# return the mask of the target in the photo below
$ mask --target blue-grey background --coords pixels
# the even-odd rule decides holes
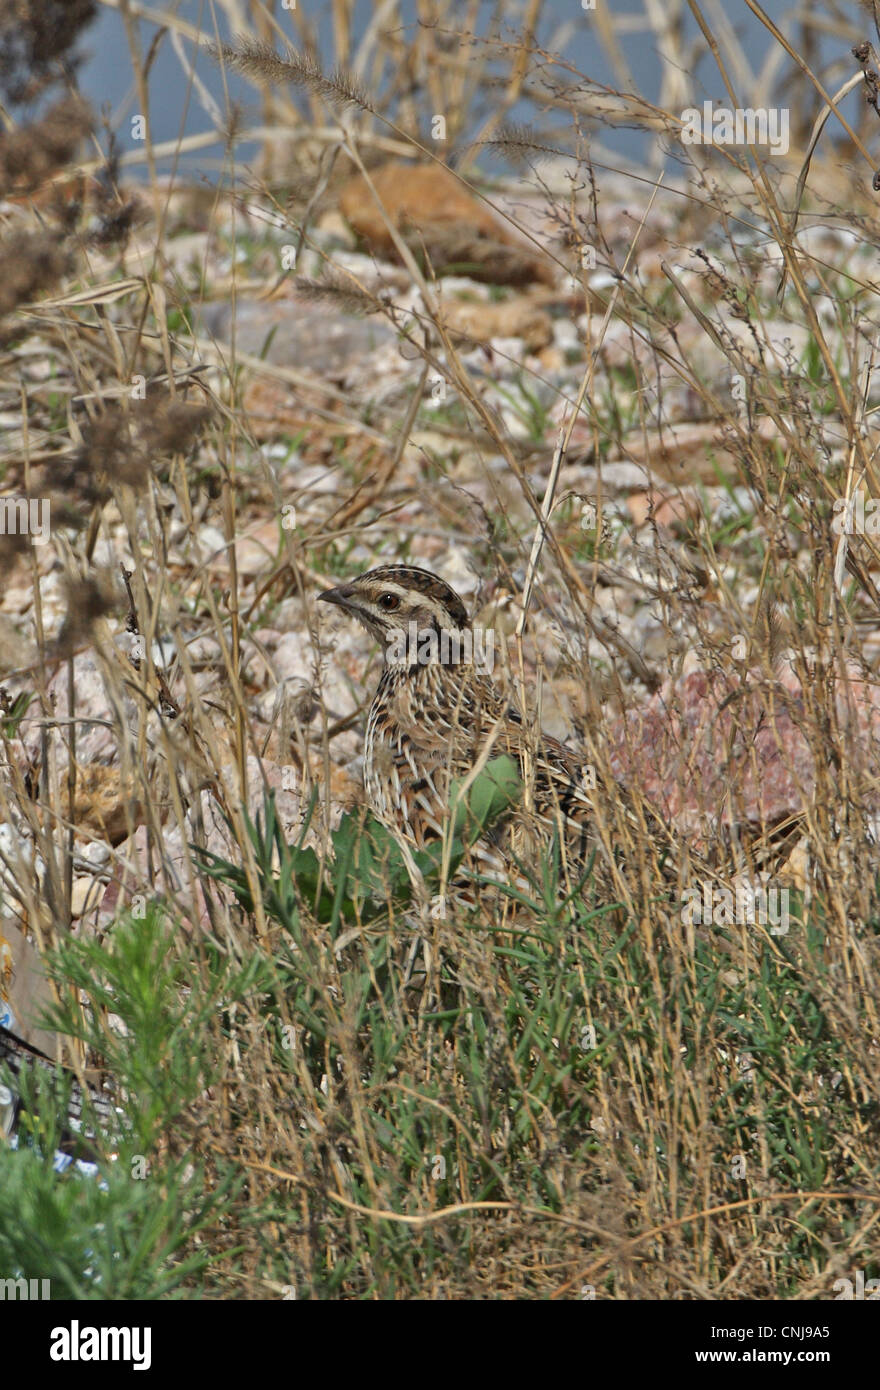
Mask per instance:
[[[102,5],[97,21],[85,31],[80,47],[87,56],[80,71],[80,86],[98,110],[106,110],[123,152],[140,148],[132,138],[131,116],[140,110],[124,23],[120,10]],[[152,137],[156,144],[212,129],[212,122],[189,83],[167,32],[159,42],[149,76]],[[562,25],[569,26],[558,51],[585,76],[617,88],[620,84],[598,37],[597,13],[582,10],[580,0],[547,0],[538,31],[538,40],[550,44]],[[830,28],[848,21],[849,32],[820,34],[808,56],[829,90],[833,91],[856,69],[850,48],[860,38],[875,38],[868,17],[853,0],[835,4],[810,4],[810,15],[826,17]],[[645,0],[594,0],[615,16],[631,16],[618,39],[636,89],[652,101],[660,97],[662,65],[654,33],[638,20]],[[716,14],[722,11],[752,69],[760,70],[775,44],[743,0],[703,0],[702,11],[720,37]],[[153,12],[173,11],[210,38],[215,32],[230,37],[225,12],[209,0],[155,0]],[[724,88],[713,59],[701,41],[702,52],[683,79],[694,105],[706,98],[727,103]],[[328,0],[295,0],[317,35],[323,62],[332,67],[338,58],[333,43],[332,7]],[[637,130],[605,127],[598,135],[604,147],[629,160],[641,162],[650,151],[652,138]],[[215,179],[224,165],[222,141],[178,159],[177,168],[188,176]],[[773,93],[775,105],[806,104],[809,119],[815,114],[816,102],[802,82],[791,86],[792,64],[787,58],[779,69]],[[799,7],[780,0],[764,0],[764,9],[799,51],[804,46]],[[231,74],[228,96],[243,103],[246,126],[260,123],[260,96],[250,83]],[[481,4],[478,32],[485,33],[494,18],[502,33],[511,34],[519,14],[513,5]],[[222,75],[206,54],[197,55],[196,72],[223,111],[227,106]],[[379,0],[355,0],[353,32],[360,38]],[[135,25],[142,54],[146,55],[158,31],[157,24],[140,18]],[[295,46],[298,41],[294,18],[278,1],[275,15]],[[849,96],[842,107],[851,122],[860,119],[861,92]],[[697,25],[684,5],[683,31],[686,42],[699,37]],[[416,3],[404,1],[397,9],[414,32]],[[254,159],[256,147],[241,144],[236,153],[240,163]],[[523,103],[513,115],[535,122],[535,108]],[[145,164],[127,166],[128,176],[145,177]],[[452,7],[462,23],[471,6],[463,3]],[[550,119],[561,129],[566,117],[558,111]],[[672,0],[657,0],[658,8],[668,14]],[[185,53],[191,57],[195,45],[183,38]],[[163,159],[159,170],[169,173],[173,162]],[[241,0],[241,12],[246,15],[249,7]],[[829,139],[841,133],[829,127]]]

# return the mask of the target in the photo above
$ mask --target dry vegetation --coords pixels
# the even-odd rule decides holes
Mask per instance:
[[[0,549],[0,845],[3,910],[35,943],[53,980],[60,1055],[114,1097],[119,1120],[96,1124],[95,1148],[107,1185],[53,1173],[42,1159],[63,1128],[45,1088],[20,1118],[19,1150],[0,1152],[0,1249],[4,1263],[68,1296],[376,1298],[830,1298],[836,1278],[878,1273],[878,748],[880,633],[878,535],[834,532],[835,500],[877,496],[877,117],[869,102],[856,129],[831,115],[805,165],[811,120],[851,77],[876,90],[866,14],[831,15],[835,64],[820,72],[810,27],[790,51],[766,23],[778,60],[757,81],[720,10],[703,20],[732,107],[796,107],[790,154],[680,141],[690,59],[677,5],[652,41],[669,56],[658,104],[631,95],[609,20],[594,16],[622,90],[600,89],[565,57],[568,34],[546,35],[539,4],[464,39],[461,6],[438,4],[414,26],[387,5],[364,36],[333,6],[333,56],[318,59],[305,5],[275,18],[255,4],[250,33],[211,50],[218,68],[254,81],[263,149],[258,170],[235,162],[252,116],[218,111],[229,155],[214,186],[171,177],[149,139],[148,66],[127,5],[132,65],[147,133],[139,185],[76,92],[73,53],[94,6],[67,4],[50,54],[37,27],[54,6],[1,0],[0,96],[42,103],[0,134],[0,485],[3,497],[51,500],[51,536],[43,546],[10,534]],[[561,893],[559,864],[530,865],[531,883],[474,910],[438,911],[430,872],[414,886],[360,814],[359,753],[379,656],[364,634],[316,611],[315,593],[381,559],[407,559],[442,573],[507,646],[498,668],[549,730],[581,746],[605,787],[624,780],[650,810],[639,827],[609,812],[603,835],[618,852],[614,877]],[[341,215],[353,179],[391,159],[450,162],[466,204],[432,232],[363,195],[374,222],[368,246]],[[732,894],[745,879],[788,893],[788,931],[748,921],[693,922],[682,908],[690,890]],[[647,130],[658,157],[639,173],[609,168],[601,131],[617,123]],[[168,27],[191,58],[194,35],[171,13]]]

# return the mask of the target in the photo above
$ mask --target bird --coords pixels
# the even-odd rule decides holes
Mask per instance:
[[[545,733],[531,731],[522,712],[493,681],[486,658],[489,642],[478,640],[461,597],[435,573],[407,564],[389,564],[374,569],[317,595],[363,625],[383,647],[383,668],[367,719],[363,759],[366,800],[376,816],[419,850],[442,837],[448,821],[451,785],[491,759],[507,755],[517,763],[521,779],[521,801],[482,841],[483,862],[494,868],[540,850],[557,842],[572,873],[592,862],[597,844],[594,821],[597,797],[607,790],[574,749]]]

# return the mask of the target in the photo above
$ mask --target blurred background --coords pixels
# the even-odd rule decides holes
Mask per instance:
[[[505,4],[434,0],[332,0],[264,0],[183,0],[165,5],[123,0],[98,0],[95,20],[81,41],[80,88],[114,131],[128,171],[145,177],[144,145],[132,136],[132,117],[142,112],[142,93],[133,77],[135,52],[146,66],[150,128],[161,173],[178,172],[214,180],[228,163],[222,133],[232,103],[238,104],[241,133],[294,124],[288,102],[303,103],[298,94],[266,94],[235,73],[223,74],[198,43],[247,33],[278,45],[285,35],[301,51],[313,51],[324,66],[354,70],[379,99],[380,109],[400,112],[402,102],[417,114],[425,137],[439,96],[454,97],[461,63],[470,64],[479,95],[458,105],[466,117],[453,134],[453,147],[473,139],[500,100],[509,119],[541,123],[545,137],[558,131],[567,146],[571,134],[568,114],[547,104],[540,67],[530,72],[512,106],[506,62],[516,34],[525,29],[549,55],[560,55],[572,66],[566,78],[577,86],[582,76],[617,92],[633,92],[670,110],[726,97],[719,71],[686,0],[593,0],[596,8],[586,9],[576,0],[505,0]],[[814,89],[743,0],[705,0],[701,11],[723,49],[724,61],[743,106],[790,106],[792,145],[802,148],[821,102]],[[819,7],[765,0],[764,11],[832,93],[853,71],[852,44],[876,37],[870,17],[855,0],[828,0]],[[589,129],[594,157],[611,156],[623,166],[661,160],[657,135],[623,121],[595,121]],[[449,67],[446,76],[411,63],[418,26],[435,29],[436,49]],[[846,98],[841,109],[858,129],[867,109],[859,90]],[[240,137],[235,148],[239,166],[253,163],[262,143]],[[564,71],[556,67],[546,81],[555,87]],[[487,150],[480,164],[490,170],[494,160]]]

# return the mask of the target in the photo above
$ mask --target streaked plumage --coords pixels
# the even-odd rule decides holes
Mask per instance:
[[[492,834],[493,848],[520,856],[535,846],[549,843],[556,828],[570,863],[584,864],[591,842],[591,814],[595,796],[574,751],[546,734],[530,737],[521,717],[473,657],[474,636],[465,606],[457,594],[437,576],[416,567],[395,565],[378,568],[318,596],[357,618],[383,646],[385,659],[381,678],[368,718],[364,752],[365,788],[373,811],[420,848],[442,834],[451,780],[467,777],[484,752],[490,759],[507,753],[518,761],[525,789],[521,806]]]

